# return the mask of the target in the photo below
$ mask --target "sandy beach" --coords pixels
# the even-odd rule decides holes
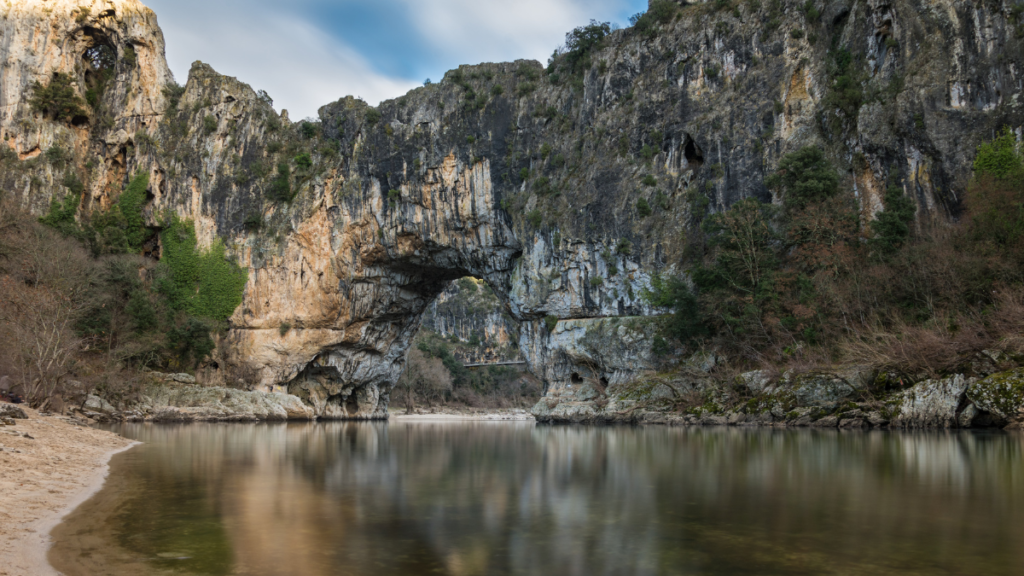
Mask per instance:
[[[50,532],[64,516],[101,488],[107,475],[109,459],[115,454],[136,444],[115,434],[77,425],[67,419],[53,416],[43,416],[25,407],[29,420],[15,420],[15,426],[0,426],[0,576],[48,576],[58,574],[47,562],[46,555],[50,545]]]

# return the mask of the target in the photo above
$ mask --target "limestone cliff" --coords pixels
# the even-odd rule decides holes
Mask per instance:
[[[132,172],[150,172],[150,226],[169,211],[195,221],[202,244],[220,237],[249,272],[245,294],[213,361],[216,380],[235,386],[293,392],[326,417],[371,418],[386,416],[389,390],[402,370],[406,350],[425,310],[451,281],[469,275],[486,281],[511,317],[521,323],[519,348],[554,396],[578,379],[618,383],[654,366],[647,317],[658,313],[641,297],[654,273],[679,270],[697,217],[751,196],[777,202],[762,182],[784,154],[807,144],[822,147],[853,183],[865,221],[877,213],[887,183],[896,181],[916,200],[919,216],[957,216],[976,146],[1002,125],[1022,126],[1019,14],[1009,2],[936,0],[862,0],[819,2],[811,14],[802,1],[691,5],[652,34],[633,28],[613,32],[578,75],[548,74],[540,64],[526,61],[463,67],[436,83],[372,108],[350,96],[320,109],[320,125],[292,124],[250,87],[197,62],[178,101],[167,97],[163,41],[154,15],[135,0],[80,2],[18,0],[2,8],[1,135],[18,160],[6,159],[0,182],[37,213],[62,194],[61,163],[45,157],[55,144],[74,151],[73,168],[85,183],[82,213],[108,206]],[[85,97],[97,45],[117,53],[116,71],[93,112],[63,124],[36,114],[27,103],[31,82],[66,72]],[[837,99],[830,82],[840,64],[861,88],[858,99]],[[289,197],[273,196],[274,180],[287,179]],[[845,47],[850,61],[837,64],[838,47]]]

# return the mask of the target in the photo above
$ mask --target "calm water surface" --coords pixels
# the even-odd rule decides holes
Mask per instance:
[[[1002,434],[791,431],[716,429],[546,427],[523,423],[329,423],[265,425],[127,425],[117,430],[146,444],[115,457],[107,486],[55,530],[51,562],[68,576],[89,575],[454,575],[734,575],[1024,574],[1024,436]]]

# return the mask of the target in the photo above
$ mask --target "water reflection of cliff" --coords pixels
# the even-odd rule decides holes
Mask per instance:
[[[858,433],[641,428],[557,428],[510,424],[396,424],[334,423],[319,425],[131,427],[124,432],[148,443],[124,469],[148,487],[134,495],[155,519],[173,516],[176,501],[159,495],[191,486],[201,494],[201,506],[221,525],[232,560],[228,568],[212,562],[190,567],[192,572],[271,575],[386,574],[917,574],[1014,574],[1024,561],[1024,462],[1021,438],[1003,435]],[[160,545],[122,539],[124,544],[152,554]]]

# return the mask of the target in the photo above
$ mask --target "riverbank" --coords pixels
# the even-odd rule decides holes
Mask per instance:
[[[526,409],[504,409],[486,410],[464,409],[446,407],[425,411],[403,412],[392,412],[390,419],[395,422],[419,422],[442,421],[535,421],[534,416]]]
[[[89,428],[65,417],[42,415],[25,407],[26,419],[16,419],[13,426],[0,426],[0,576],[47,576],[58,574],[47,562],[46,555],[50,545],[49,533],[63,517],[99,490],[107,477],[109,459],[115,454],[131,447],[136,443],[112,433]]]

